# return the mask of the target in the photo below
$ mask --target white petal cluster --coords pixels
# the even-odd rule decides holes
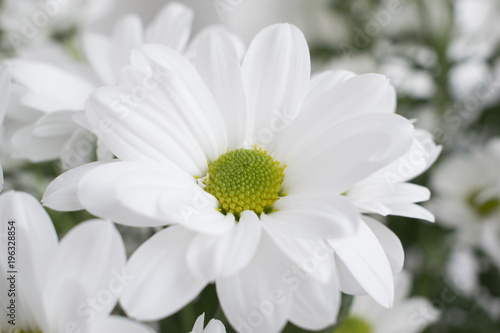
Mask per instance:
[[[79,225],[73,229],[59,242],[53,225],[47,213],[35,198],[26,193],[10,191],[0,195],[0,229],[12,237],[15,244],[15,260],[9,259],[7,243],[3,241],[0,250],[0,291],[3,295],[0,299],[1,311],[0,332],[9,332],[15,327],[24,332],[63,332],[76,329],[80,332],[153,332],[148,327],[121,317],[110,316],[120,294],[134,277],[124,274],[124,267],[126,259],[124,247],[121,237],[112,223],[101,220],[90,220]],[[5,318],[13,321],[8,322]]]

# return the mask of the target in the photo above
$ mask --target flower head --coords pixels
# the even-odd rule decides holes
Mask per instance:
[[[174,50],[160,45],[145,45],[132,52],[131,65],[123,67],[120,85],[98,88],[87,103],[86,114],[93,131],[119,160],[111,163],[99,162],[83,166],[61,176],[50,185],[44,197],[46,206],[63,210],[86,209],[95,215],[133,226],[170,226],[155,234],[132,255],[127,265],[127,271],[138,277],[121,297],[121,304],[130,316],[144,320],[154,320],[172,314],[189,302],[210,282],[215,282],[220,303],[230,323],[239,331],[278,332],[289,320],[302,328],[323,329],[336,321],[341,291],[370,294],[386,307],[393,301],[393,272],[402,269],[402,249],[397,237],[381,224],[363,221],[357,207],[344,195],[350,188],[404,156],[412,146],[415,133],[411,122],[395,114],[395,93],[385,77],[374,74],[356,76],[345,72],[327,72],[311,78],[308,46],[302,34],[295,26],[284,24],[267,27],[255,37],[241,63],[236,46],[226,35],[217,32],[205,34],[199,41],[194,65]]]

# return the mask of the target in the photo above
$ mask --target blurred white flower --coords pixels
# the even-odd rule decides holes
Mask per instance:
[[[348,318],[333,333],[402,333],[419,333],[439,319],[440,315],[439,311],[434,308],[429,300],[420,296],[409,297],[412,285],[412,278],[409,272],[403,271],[395,278],[395,298],[393,308],[389,309],[383,308],[368,296],[355,296]]]
[[[204,324],[205,314],[201,314],[197,319],[191,332],[189,333],[226,333],[226,330],[223,324],[218,320],[214,319],[210,320],[210,321],[204,329]]]
[[[16,51],[20,51],[24,48],[32,44],[39,44],[53,35],[61,33],[63,34],[75,27],[81,27],[100,19],[106,15],[114,6],[115,0],[46,0],[42,1],[32,0],[4,0],[0,5],[0,25],[5,34],[5,38]]]
[[[500,40],[500,26],[493,24],[487,24],[487,22],[493,22],[498,19],[500,12],[500,3],[496,0],[457,0],[453,2],[454,4],[454,20],[455,24],[454,31],[454,35],[448,53],[451,58],[455,60],[467,59],[469,58],[486,60],[496,49]]]
[[[127,266],[128,272],[138,276],[120,300],[130,317],[153,320],[173,314],[189,302],[210,282],[215,281],[221,306],[232,325],[239,331],[278,332],[288,320],[301,327],[315,330],[334,324],[339,306],[340,291],[369,294],[386,307],[391,306],[393,297],[393,274],[401,269],[403,258],[401,243],[391,231],[381,224],[360,216],[355,207],[343,194],[353,186],[402,157],[411,149],[415,134],[411,122],[395,114],[395,93],[385,76],[374,74],[356,76],[347,72],[325,72],[310,79],[309,49],[301,32],[290,24],[267,27],[255,37],[241,65],[235,45],[226,35],[216,32],[204,35],[199,42],[195,66],[172,49],[156,45],[143,46],[132,53],[132,65],[123,67],[120,85],[100,88],[92,96],[86,108],[87,117],[94,132],[121,161],[85,165],[62,175],[49,186],[43,204],[58,210],[86,209],[92,213],[126,225],[139,226],[173,225],[157,233],[132,255]],[[150,88],[134,103],[124,105],[121,101],[146,83]],[[238,160],[261,164],[247,170]],[[274,185],[258,187],[265,174]],[[242,182],[232,184],[237,177]],[[253,149],[255,145],[267,150]]]
[[[0,225],[2,236],[14,244],[15,254],[7,246],[7,241],[2,241],[3,246],[0,250],[0,291],[3,295],[0,299],[1,311],[0,332],[62,332],[70,330],[84,332],[152,332],[148,327],[121,317],[109,316],[116,304],[119,294],[133,277],[124,274],[124,266],[126,260],[124,246],[119,234],[111,222],[93,220],[82,223],[73,229],[58,243],[56,231],[47,213],[35,198],[26,193],[10,191],[0,195]],[[15,256],[13,260],[8,256]]]
[[[447,158],[433,171],[431,179],[431,186],[434,190],[435,196],[428,204],[428,208],[435,214],[439,223],[456,230],[458,240],[462,243],[480,248],[490,255],[500,268],[500,252],[498,252],[500,241],[500,144],[499,138],[493,138],[483,149],[473,149],[469,152],[457,153]]]

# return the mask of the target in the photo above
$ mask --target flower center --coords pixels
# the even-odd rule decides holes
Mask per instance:
[[[485,191],[478,190],[471,193],[466,199],[468,203],[475,211],[478,215],[484,217],[489,215],[493,213],[500,205],[500,200],[494,196],[488,195],[489,193]]]
[[[349,317],[344,321],[343,321],[341,325],[332,332],[334,333],[372,333],[373,331],[370,325],[365,320],[358,317]]]
[[[251,210],[259,215],[265,211],[270,210],[270,206],[279,199],[279,193],[284,177],[284,171],[285,167],[280,167],[280,163],[276,161],[264,151],[261,149],[239,149],[227,153],[221,156],[213,163],[209,167],[208,173],[205,182],[205,191],[216,197],[219,201],[221,205],[221,212],[225,214],[232,213],[238,219],[240,213],[245,210]]]

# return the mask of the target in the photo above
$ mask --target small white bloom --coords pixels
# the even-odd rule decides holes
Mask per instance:
[[[192,300],[209,282],[215,282],[221,306],[231,324],[238,331],[279,332],[288,321],[310,330],[325,328],[336,321],[341,291],[358,294],[367,293],[388,308],[393,302],[393,274],[401,269],[403,260],[401,244],[395,235],[383,225],[361,216],[352,202],[342,194],[410,152],[416,134],[411,122],[395,114],[395,92],[385,77],[377,74],[357,75],[344,72],[324,72],[310,79],[309,51],[304,37],[298,29],[289,25],[275,25],[262,30],[253,40],[242,62],[232,40],[218,32],[206,34],[200,39],[194,65],[172,49],[158,45],[146,45],[132,52],[132,65],[123,67],[120,85],[100,88],[91,97],[85,110],[92,130],[119,159],[113,162],[99,162],[82,166],[62,175],[49,186],[44,197],[44,205],[61,210],[86,209],[92,213],[131,226],[170,226],[154,235],[132,255],[127,265],[127,271],[138,276],[121,298],[121,304],[130,316],[143,320],[154,320],[173,314]],[[153,87],[142,95],[134,94],[145,82]],[[204,189],[196,183],[207,175]]]
[[[458,240],[462,243],[480,248],[490,255],[500,268],[500,257],[498,252],[500,241],[500,144],[499,138],[494,138],[483,148],[455,154],[444,160],[434,171],[431,178],[431,185],[435,192],[435,198],[429,202],[428,207],[436,216],[438,222],[456,230]]]
[[[408,272],[402,271],[395,279],[395,299],[393,308],[389,309],[383,308],[368,296],[356,296],[351,307],[349,316],[342,325],[332,333],[420,333],[428,326],[434,323],[439,319],[440,315],[439,311],[434,308],[429,300],[420,296],[409,297],[412,285],[412,277]]]
[[[35,198],[23,192],[8,191],[0,195],[0,229],[2,236],[7,238],[0,250],[0,300],[2,319],[0,323],[0,333],[16,332],[16,328],[24,332],[64,332],[70,330],[86,333],[109,331],[122,332],[151,332],[150,328],[121,317],[109,316],[115,306],[119,295],[130,281],[135,277],[124,274],[124,266],[126,260],[124,246],[120,236],[112,223],[101,220],[93,220],[82,223],[73,229],[58,243],[56,231],[47,213]],[[7,240],[11,244],[15,251],[7,247]]]

